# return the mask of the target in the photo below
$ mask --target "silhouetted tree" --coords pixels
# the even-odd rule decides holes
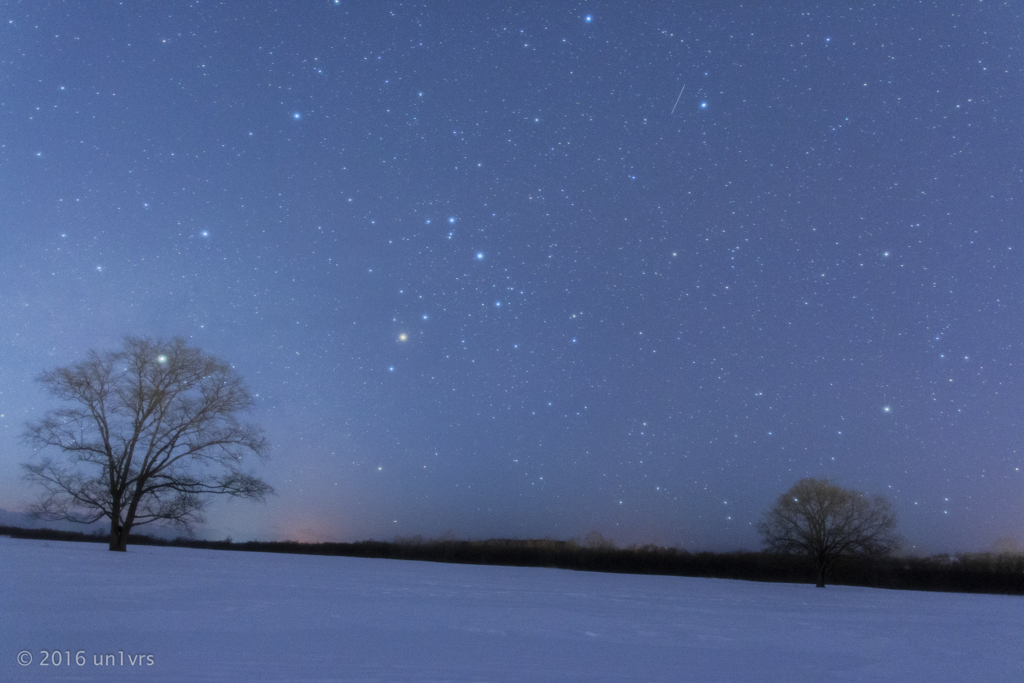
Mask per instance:
[[[768,550],[777,552],[806,554],[815,562],[818,577],[817,586],[824,587],[826,575],[840,557],[847,555],[885,556],[899,547],[899,538],[896,533],[896,518],[889,501],[880,496],[871,496],[841,487],[829,481],[806,478],[798,482],[788,491],[780,496],[756,527]]]
[[[27,480],[41,485],[46,491],[30,512],[43,519],[91,523],[105,517],[110,520],[109,549],[124,552],[133,526],[162,521],[191,532],[192,525],[204,521],[201,512],[210,494],[223,494],[263,501],[274,490],[259,478],[241,469],[243,459],[251,454],[265,460],[268,446],[258,426],[238,421],[237,415],[252,406],[252,397],[240,376],[226,363],[187,345],[184,339],[160,340],[126,337],[122,349],[99,353],[91,350],[82,362],[42,373],[37,380],[66,406],[48,412],[41,420],[27,423],[24,439],[37,448],[55,447],[64,453],[62,463],[48,457],[37,464],[23,463]]]
[[[613,540],[607,539],[599,532],[595,530],[591,530],[585,537],[582,544],[586,548],[598,550],[607,550],[617,548]]]

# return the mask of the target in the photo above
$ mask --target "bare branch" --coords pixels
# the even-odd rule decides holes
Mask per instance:
[[[58,449],[65,457],[65,464],[59,467],[50,460],[24,466],[27,479],[43,487],[45,493],[32,510],[51,519],[94,521],[105,516],[111,520],[112,550],[117,536],[121,550],[131,526],[161,521],[187,530],[203,520],[200,511],[210,495],[223,494],[263,501],[274,489],[254,475],[238,469],[247,458],[267,459],[267,444],[259,426],[239,421],[238,416],[252,406],[253,400],[243,380],[228,364],[187,345],[185,339],[155,340],[128,336],[119,351],[91,352],[77,364],[42,373],[37,380],[64,405],[27,424],[22,437],[36,449]]]
[[[763,539],[766,548],[774,552],[805,554],[815,561],[819,569],[818,585],[823,586],[826,573],[840,557],[850,555],[884,556],[899,548],[900,540],[896,532],[896,517],[888,500],[880,496],[869,497],[856,491],[841,488],[827,480],[803,479],[778,498],[774,506],[768,510],[756,528]]]

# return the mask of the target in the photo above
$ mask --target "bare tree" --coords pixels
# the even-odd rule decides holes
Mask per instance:
[[[184,339],[160,340],[126,337],[122,349],[99,353],[91,350],[82,362],[42,373],[36,380],[65,405],[26,425],[24,439],[38,449],[55,447],[64,453],[61,463],[47,457],[39,463],[23,463],[26,479],[42,486],[46,492],[30,510],[40,519],[93,523],[105,517],[110,520],[109,550],[125,552],[130,531],[134,526],[161,521],[191,532],[192,525],[204,521],[201,511],[211,494],[224,494],[261,501],[274,490],[259,478],[240,469],[244,458],[252,454],[264,461],[268,449],[260,427],[238,421],[237,414],[251,407],[253,401],[242,378],[226,363],[187,345]]]
[[[781,495],[756,527],[768,550],[776,552],[797,553],[809,556],[815,563],[818,575],[817,587],[824,587],[827,573],[841,557],[849,555],[885,556],[899,547],[899,538],[896,533],[896,516],[888,500],[880,496],[869,496],[853,490],[845,489],[829,481],[807,478],[799,481],[787,492]]]

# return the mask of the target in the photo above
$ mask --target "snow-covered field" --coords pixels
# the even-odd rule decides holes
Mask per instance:
[[[1024,681],[1024,598],[797,585],[376,560],[130,546],[128,554],[111,553],[99,544],[18,540],[0,537],[0,681],[96,680],[101,681]]]

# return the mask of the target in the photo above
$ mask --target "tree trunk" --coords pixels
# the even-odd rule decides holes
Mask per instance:
[[[111,525],[108,550],[112,551],[126,552],[126,538],[124,534],[124,530],[121,525],[121,509],[117,502],[117,498],[114,496],[114,502],[109,516]]]
[[[112,526],[111,543],[109,549],[110,551],[126,552],[127,544],[130,531],[134,523],[135,515],[139,501],[140,495],[136,493],[127,508],[123,525],[120,524],[120,513],[115,517],[116,531],[117,544],[114,543],[115,533]]]
[[[825,588],[825,578],[828,566],[827,562],[820,562],[819,565],[818,577],[818,581],[815,587],[821,588]]]
[[[113,517],[111,523],[111,530],[109,542],[109,551],[126,552],[128,530],[120,525],[118,517]]]

